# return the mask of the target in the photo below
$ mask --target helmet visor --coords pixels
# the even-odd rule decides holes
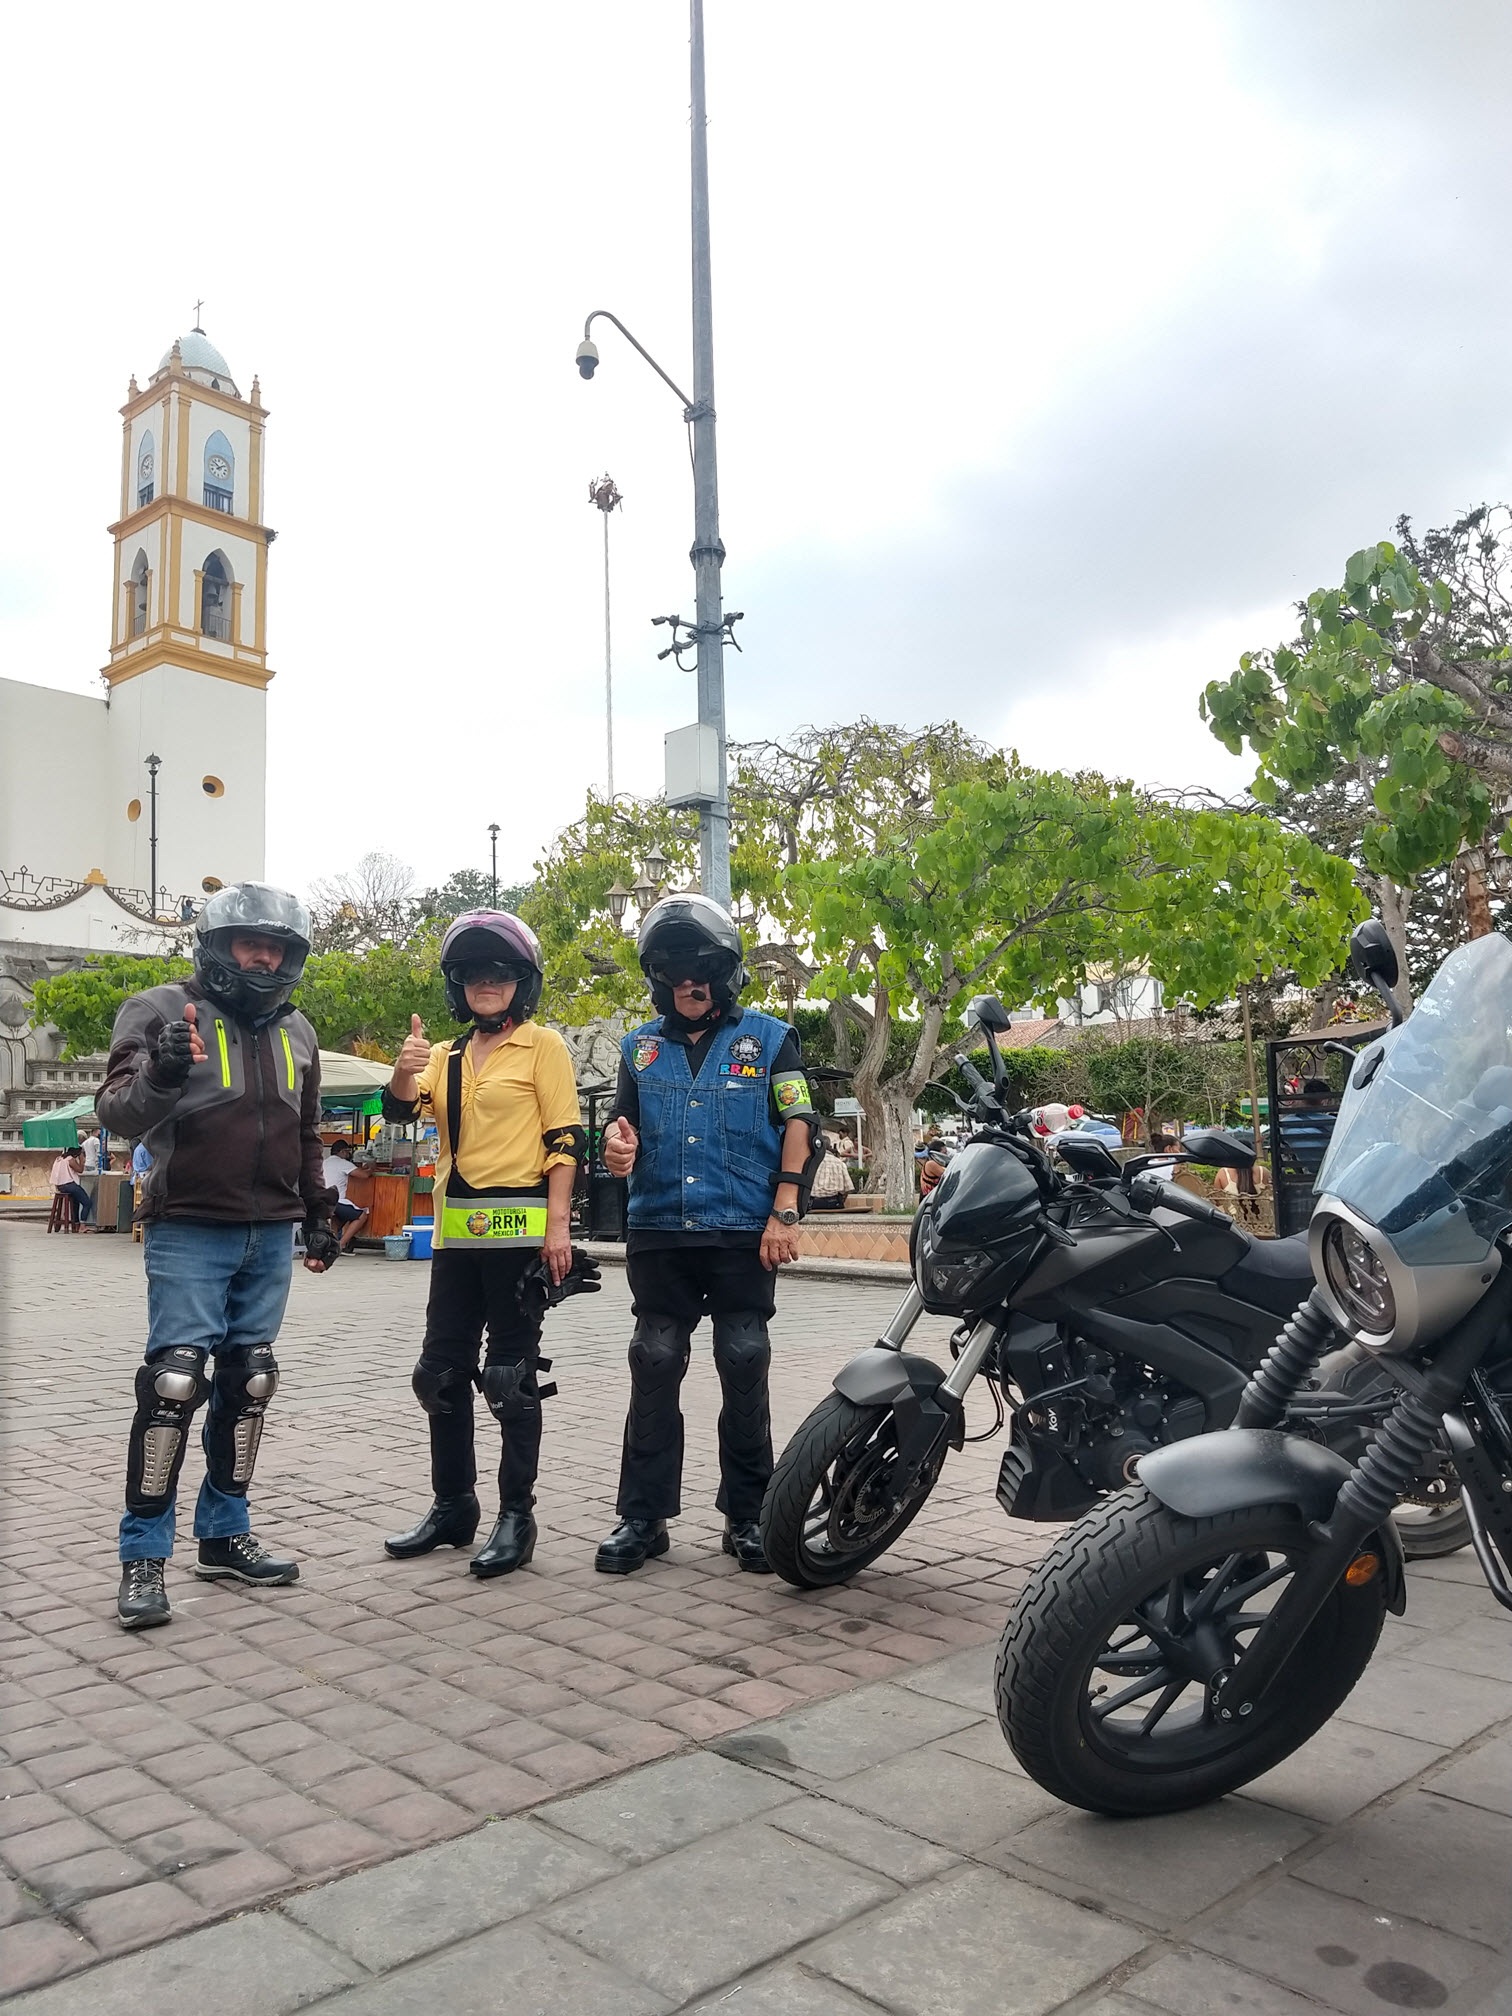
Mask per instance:
[[[681,951],[670,949],[653,951],[645,961],[645,970],[651,982],[673,987],[689,982],[707,985],[728,977],[733,963],[731,953],[718,948],[704,948]]]
[[[512,982],[519,983],[531,977],[532,969],[522,963],[503,962],[485,959],[465,959],[449,963],[448,971],[463,988],[475,986],[499,986]]]

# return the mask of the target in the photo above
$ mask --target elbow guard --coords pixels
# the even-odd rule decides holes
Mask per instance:
[[[569,1155],[579,1166],[585,1161],[587,1147],[587,1131],[579,1124],[545,1131],[541,1137],[548,1156]]]
[[[809,1206],[812,1183],[826,1156],[822,1122],[816,1114],[809,1112],[796,1115],[788,1113],[787,1118],[799,1117],[806,1120],[810,1138],[809,1152],[800,1171],[796,1174],[780,1169],[771,1178],[774,1191],[780,1184],[793,1183],[799,1192],[799,1214],[806,1214]]]

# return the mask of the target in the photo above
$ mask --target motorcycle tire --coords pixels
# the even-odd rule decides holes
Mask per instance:
[[[1280,1583],[1315,1545],[1294,1508],[1255,1506],[1204,1518],[1181,1518],[1137,1486],[1108,1499],[1062,1535],[1023,1590],[1001,1641],[995,1672],[996,1706],[1002,1730],[1019,1764],[1041,1785],[1067,1803],[1111,1816],[1141,1816],[1174,1811],[1211,1801],[1260,1776],[1304,1744],[1339,1708],[1371,1660],[1384,1621],[1387,1590],[1382,1572],[1355,1588],[1340,1581],[1249,1718],[1224,1725],[1213,1717],[1202,1682],[1181,1671],[1182,1632],[1193,1633],[1192,1607],[1204,1604],[1200,1630],[1235,1656],[1264,1612],[1244,1607]]]
[[[766,1491],[759,1524],[768,1561],[777,1574],[797,1588],[819,1588],[843,1584],[887,1550],[917,1515],[937,1480],[939,1465],[924,1473],[907,1499],[895,1507],[887,1491],[887,1470],[897,1457],[892,1410],[885,1406],[861,1407],[832,1392],[813,1410],[785,1447]]]
[[[1457,1497],[1439,1507],[1427,1508],[1414,1504],[1400,1503],[1393,1515],[1393,1524],[1401,1542],[1405,1558],[1410,1561],[1442,1558],[1459,1551],[1471,1543],[1470,1521]]]

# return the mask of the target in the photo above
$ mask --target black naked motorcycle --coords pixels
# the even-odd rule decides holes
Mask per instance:
[[[989,1035],[992,1085],[965,1059],[974,1130],[916,1216],[912,1244],[913,1284],[877,1343],[850,1361],[783,1451],[765,1497],[760,1525],[770,1565],[792,1585],[815,1588],[845,1582],[891,1547],[926,1503],[950,1450],[965,1443],[964,1399],[982,1377],[1009,1432],[996,1493],[1009,1517],[1066,1522],[1129,1483],[1143,1456],[1233,1421],[1246,1381],[1313,1284],[1305,1234],[1280,1242],[1252,1239],[1221,1210],[1153,1173],[1148,1155],[1121,1166],[1100,1140],[1063,1138],[1058,1151],[1072,1173],[1062,1175],[1029,1133],[1029,1116],[1007,1111],[1005,1070],[992,1034],[1010,1025],[1001,1003],[984,995],[971,1002],[966,1019]],[[1384,1411],[1375,1368],[1343,1359],[1297,1401],[1308,1431],[1357,1454]],[[1448,1552],[1468,1538],[1434,1453],[1409,1480],[1417,1499],[1410,1531],[1420,1551]],[[1216,1128],[1189,1134],[1177,1160],[1243,1168],[1255,1161],[1252,1145]],[[903,1348],[923,1312],[961,1317],[949,1370]]]
[[[1063,1800],[1106,1814],[1149,1814],[1197,1804],[1242,1786],[1296,1750],[1339,1708],[1371,1660],[1387,1612],[1405,1609],[1404,1562],[1390,1512],[1440,1438],[1448,1443],[1477,1560],[1497,1601],[1512,1610],[1512,1269],[1505,1265],[1512,1225],[1512,943],[1494,934],[1451,953],[1405,1025],[1391,996],[1398,965],[1380,925],[1356,931],[1354,969],[1388,999],[1396,1027],[1357,1058],[1318,1182],[1318,1202],[1307,1234],[1316,1284],[1245,1389],[1235,1428],[1148,1454],[1132,1487],[1109,1499],[1061,1537],[1029,1582],[1008,1623],[997,1665],[997,1710],[1008,1742],[1028,1773]],[[1367,1353],[1396,1395],[1378,1430],[1354,1461],[1288,1425],[1290,1409],[1341,1338]]]

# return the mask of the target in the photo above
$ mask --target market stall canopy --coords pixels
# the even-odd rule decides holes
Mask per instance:
[[[59,1150],[79,1145],[76,1122],[94,1117],[94,1097],[86,1094],[63,1106],[54,1109],[43,1118],[23,1121],[23,1147]]]
[[[349,1054],[321,1049],[319,1053],[321,1074],[321,1101],[324,1108],[358,1111],[375,1115],[379,1109],[379,1096],[392,1076],[393,1066]]]

